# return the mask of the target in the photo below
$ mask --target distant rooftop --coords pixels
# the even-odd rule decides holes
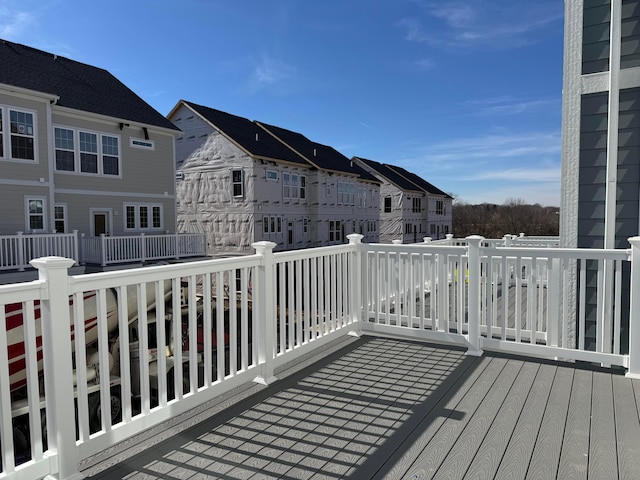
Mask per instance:
[[[415,191],[422,192],[422,189],[417,186],[416,184],[399,174],[388,165],[372,160],[356,156],[354,159],[359,160],[364,163],[395,186],[402,190]]]

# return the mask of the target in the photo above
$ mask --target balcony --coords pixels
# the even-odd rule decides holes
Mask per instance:
[[[202,234],[180,234],[109,236],[88,237],[75,231],[67,234],[26,234],[19,232],[15,235],[0,235],[0,271],[8,271],[12,270],[23,271],[31,266],[29,262],[36,258],[48,256],[59,256],[73,259],[75,263],[105,266],[127,263],[142,263],[150,261],[191,257],[203,257],[207,255],[206,235]]]
[[[275,253],[271,243],[259,241],[252,256],[71,276],[66,271],[73,261],[50,257],[33,262],[40,272],[39,281],[0,287],[7,331],[0,329],[0,366],[0,400],[1,478],[15,479],[44,477],[73,478],[80,471],[91,478],[217,476],[242,479],[252,475],[293,478],[450,478],[525,478],[529,475],[569,478],[571,471],[585,478],[624,478],[638,473],[640,427],[636,399],[640,369],[637,302],[640,286],[640,239],[632,239],[630,250],[590,250],[488,245],[481,237],[469,237],[459,244],[368,245],[355,234],[348,245]],[[591,346],[588,341],[589,330],[596,332]]]

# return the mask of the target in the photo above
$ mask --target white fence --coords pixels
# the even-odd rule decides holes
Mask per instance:
[[[149,235],[143,234],[132,236],[108,236],[102,235],[95,237],[87,237],[83,235],[81,239],[82,251],[82,259],[84,263],[93,264],[104,266],[112,264],[131,262],[141,262],[174,258],[180,258],[207,255],[206,234],[197,234],[175,233],[177,234]]]
[[[66,234],[26,234],[19,232],[15,235],[4,235],[0,236],[0,270],[15,270],[24,271],[25,268],[30,267],[29,263],[32,259],[44,256],[55,255],[73,259],[79,263],[78,236],[78,231],[72,233]]]
[[[640,288],[640,237],[630,250],[590,250],[510,247],[482,247],[482,237],[467,237],[466,246],[421,244],[415,245],[360,244],[361,235],[351,235],[349,245],[273,253],[274,243],[258,242],[255,255],[68,277],[71,260],[50,257],[32,262],[40,271],[39,281],[0,287],[0,335],[0,479],[32,479],[51,473],[62,479],[77,475],[79,462],[150,427],[197,406],[247,382],[271,383],[277,367],[338,337],[352,332],[464,344],[470,354],[480,355],[483,349],[495,349],[553,358],[557,357],[623,366],[633,375],[640,376],[639,343],[635,297],[628,289],[629,276],[633,293]],[[593,349],[586,342],[590,323],[597,332]],[[622,308],[627,297],[631,302],[628,311]],[[577,309],[567,299],[576,297]]]

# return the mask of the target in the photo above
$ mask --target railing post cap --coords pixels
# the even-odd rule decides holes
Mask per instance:
[[[67,269],[75,264],[75,260],[69,259],[64,257],[54,256],[49,256],[47,257],[42,257],[34,259],[29,262],[33,267],[39,270],[46,269]]]
[[[423,237],[424,244],[425,243],[430,243],[432,241],[432,237]]]
[[[394,239],[396,240],[392,240],[392,244],[393,244],[397,245],[402,244],[402,240]]]
[[[454,235],[452,234],[445,234],[446,239],[448,240],[452,240],[454,237]]]
[[[469,245],[478,246],[480,246],[481,242],[485,240],[486,239],[482,236],[478,235],[470,235],[472,236],[467,236],[465,239]]]
[[[350,244],[360,244],[362,240],[364,237],[364,235],[355,233],[354,233],[347,235]]]
[[[639,247],[640,247],[640,236],[633,236],[635,237],[630,237],[629,236],[628,241],[632,246]]]
[[[272,251],[277,245],[277,243],[268,241],[259,241],[251,244],[252,248],[254,248],[255,249],[257,253],[263,253],[267,251]]]

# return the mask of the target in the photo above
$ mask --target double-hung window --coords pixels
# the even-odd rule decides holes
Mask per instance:
[[[26,219],[27,227],[29,232],[41,232],[47,229],[46,201],[44,197],[28,197],[25,199],[26,215]]]
[[[244,197],[243,172],[242,170],[232,170],[232,189],[233,197],[241,198]]]
[[[0,106],[0,158],[16,160],[36,160],[36,156],[35,113],[9,108],[4,108]]]
[[[57,171],[109,176],[120,176],[120,155],[119,138],[114,136],[62,127],[54,127],[55,167]]]

